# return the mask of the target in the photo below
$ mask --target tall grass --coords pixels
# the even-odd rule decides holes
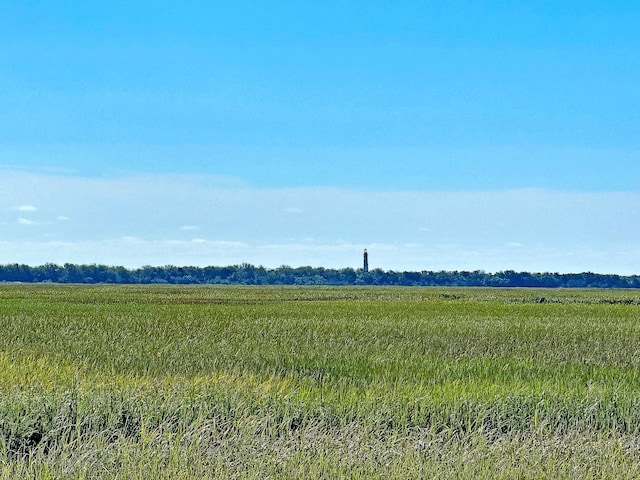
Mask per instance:
[[[5,478],[114,478],[224,478],[416,478],[420,477],[505,478],[632,478],[640,476],[640,305],[640,291],[389,288],[329,288],[1,285],[0,296],[0,471]]]

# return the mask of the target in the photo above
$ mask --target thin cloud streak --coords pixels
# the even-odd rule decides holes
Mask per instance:
[[[18,205],[20,206],[16,206],[12,207],[12,210],[22,212],[35,212],[39,209],[31,205]]]

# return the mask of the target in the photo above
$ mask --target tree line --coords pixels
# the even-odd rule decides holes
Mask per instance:
[[[120,266],[66,264],[62,265],[47,263],[40,266],[13,264],[0,265],[0,282],[14,282],[37,283],[44,282],[93,284],[222,284],[245,285],[333,285],[337,286],[358,285],[419,286],[473,286],[506,287],[585,288],[640,288],[640,275],[626,276],[588,272],[571,274],[518,272],[511,270],[489,273],[480,270],[472,271],[387,271],[375,269],[368,272],[352,268],[332,269],[308,266],[300,267],[281,266],[277,268],[268,268],[246,264],[229,266],[185,267],[169,265],[165,266],[144,266],[140,268],[130,269]]]

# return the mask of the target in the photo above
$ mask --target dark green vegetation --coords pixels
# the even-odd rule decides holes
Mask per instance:
[[[180,267],[171,265],[160,267],[147,266],[136,269],[101,265],[47,264],[33,267],[28,265],[10,264],[0,266],[0,282],[14,282],[37,283],[44,282],[93,284],[98,283],[121,284],[216,284],[239,285],[313,285],[336,286],[371,285],[382,286],[459,286],[564,288],[640,288],[640,275],[628,276],[597,274],[590,272],[572,274],[515,272],[510,270],[494,273],[487,273],[483,271],[445,271],[399,272],[376,269],[366,272],[350,268],[336,269],[316,268],[308,266],[295,268],[284,266],[272,269],[245,264],[222,267]]]
[[[634,290],[476,289],[351,287],[108,286],[18,285],[0,285],[0,478],[115,478],[193,478],[639,478],[640,468],[640,293]]]

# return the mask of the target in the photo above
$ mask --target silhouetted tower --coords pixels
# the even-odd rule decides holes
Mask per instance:
[[[366,274],[369,270],[368,259],[368,254],[367,249],[364,250],[364,255],[363,270]]]

